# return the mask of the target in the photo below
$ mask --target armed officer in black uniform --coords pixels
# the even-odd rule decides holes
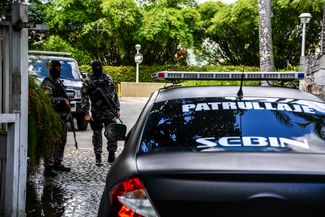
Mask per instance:
[[[66,92],[65,87],[60,79],[61,73],[61,65],[60,61],[56,60],[49,61],[49,77],[47,77],[42,81],[41,85],[45,92],[50,98],[53,107],[55,111],[59,113],[61,118],[64,122],[58,143],[54,147],[54,152],[52,158],[47,162],[46,162],[44,175],[54,177],[58,175],[55,171],[69,172],[72,168],[67,167],[62,164],[64,153],[65,146],[67,141],[67,126],[66,124],[68,120],[68,116],[70,113],[70,107],[69,98]]]
[[[97,166],[102,166],[102,161],[101,157],[103,141],[102,140],[102,134],[103,126],[107,127],[110,124],[116,122],[116,117],[120,117],[120,105],[115,85],[111,77],[103,72],[103,67],[101,61],[95,59],[92,63],[93,74],[84,80],[83,87],[81,88],[82,96],[82,102],[81,107],[86,114],[85,116],[85,120],[90,122],[91,129],[93,130],[92,143],[93,143]],[[115,161],[115,153],[117,149],[117,142],[110,142],[109,137],[107,140],[108,162],[111,163]],[[91,103],[91,116],[89,113],[89,109],[90,107],[89,98]]]

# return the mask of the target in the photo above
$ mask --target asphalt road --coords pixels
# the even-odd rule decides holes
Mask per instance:
[[[97,212],[100,200],[105,184],[106,175],[111,165],[106,162],[107,156],[106,145],[106,140],[103,135],[103,141],[104,139],[102,158],[105,163],[102,167],[95,166],[95,157],[92,144],[92,131],[89,125],[87,131],[77,131],[76,135],[79,148],[75,150],[75,145],[72,132],[68,131],[68,140],[66,146],[63,164],[71,167],[73,169],[68,173],[61,173],[57,178],[45,178],[43,175],[43,168],[42,167],[33,175],[28,180],[26,208],[26,216],[32,216],[68,217],[93,217],[97,216]],[[127,126],[128,131],[133,126],[148,98],[120,98],[121,106],[121,119]],[[123,142],[118,142],[117,155],[123,150]]]
[[[127,126],[127,130],[128,130],[133,126],[139,115],[148,98],[135,98],[131,97],[129,98],[124,98],[120,99],[120,107],[121,109],[120,114],[120,118],[125,125]],[[79,148],[92,148],[91,140],[92,132],[89,125],[86,131],[78,131],[76,132],[77,140]],[[74,144],[74,140],[72,132],[68,132],[68,138],[66,148],[73,148],[75,143]],[[103,139],[105,139],[104,136]],[[75,125],[76,127],[76,122]]]

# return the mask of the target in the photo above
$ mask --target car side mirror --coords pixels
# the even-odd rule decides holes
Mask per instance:
[[[125,140],[125,137],[127,129],[126,125],[119,123],[111,123],[110,125],[106,127],[104,134],[108,141],[109,142],[115,142],[119,140]]]

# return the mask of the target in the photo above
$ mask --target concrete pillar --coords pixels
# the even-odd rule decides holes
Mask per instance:
[[[27,23],[28,21],[27,5],[20,3],[12,3],[12,15],[11,26],[9,29],[9,53],[4,55],[9,55],[9,82],[5,85],[9,85],[9,108],[8,113],[14,117],[15,117],[12,123],[8,124],[7,137],[6,183],[5,216],[9,216],[16,217],[25,216],[26,185],[27,177],[27,169],[28,125],[28,29],[24,28],[18,30],[14,30],[13,26],[19,21]]]

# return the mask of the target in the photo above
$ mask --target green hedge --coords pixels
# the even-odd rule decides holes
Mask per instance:
[[[236,71],[240,72],[241,71],[259,71],[259,67],[236,66],[205,66],[201,67],[195,66],[187,67],[189,66],[177,66],[173,65],[155,66],[140,66],[139,71],[139,82],[159,82],[152,78],[152,74],[156,72],[169,70],[170,71],[218,71],[223,72]],[[126,66],[115,67],[109,66],[104,66],[103,69],[104,72],[108,72],[112,77],[115,83],[126,82],[135,82],[136,78],[136,67]],[[84,71],[92,74],[91,66],[87,65],[80,66],[80,71]],[[222,85],[227,85],[227,82],[221,82]],[[187,83],[189,82],[184,82]]]
[[[259,67],[239,66],[204,66],[200,67],[196,66],[186,66],[166,65],[162,66],[158,65],[154,66],[140,66],[139,73],[139,82],[161,82],[165,83],[165,81],[158,81],[152,78],[152,74],[156,72],[163,71],[207,71],[228,72],[235,71],[240,72],[244,71],[248,72],[259,71]],[[136,82],[136,67],[128,66],[112,67],[114,66],[104,66],[103,70],[111,75],[115,83],[126,82]],[[185,81],[181,83],[186,86],[207,85],[240,85],[240,81]],[[293,82],[276,82],[275,85],[289,87],[293,88],[297,88],[297,81]],[[89,65],[80,65],[80,71],[84,71],[92,74],[91,66]],[[242,85],[260,85],[260,81],[244,81]],[[279,70],[280,71],[298,71],[299,67],[295,66],[291,66],[287,69]]]

